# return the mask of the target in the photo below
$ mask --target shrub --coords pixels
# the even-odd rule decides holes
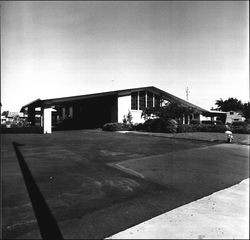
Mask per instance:
[[[203,124],[212,125],[214,123],[212,121],[208,120],[204,120],[200,122]]]
[[[178,127],[177,132],[181,133],[184,132],[224,132],[229,129],[224,125],[220,125],[206,124],[198,124],[200,125],[194,124],[189,124],[191,125],[183,124],[179,124]]]
[[[238,122],[233,122],[232,125],[233,127],[242,126],[246,126],[247,124],[247,122],[240,121]]]
[[[107,131],[122,131],[131,130],[131,127],[123,123],[115,122],[111,123],[107,123],[102,126],[102,130]]]
[[[250,124],[246,122],[233,122],[231,125],[231,129],[233,133],[237,133],[250,134]]]
[[[198,130],[198,126],[200,125],[194,124],[189,124],[191,125],[185,124],[179,124],[177,130],[178,133],[187,132],[197,132]]]
[[[222,121],[221,120],[213,121],[207,120],[201,121],[201,124],[200,121],[198,119],[194,119],[190,121],[190,124],[193,125],[205,124],[214,125],[224,125]]]
[[[222,132],[223,133],[228,130],[226,126],[222,124],[223,125],[218,124],[220,125],[214,125],[213,127],[213,131],[216,132]]]
[[[221,125],[205,124],[201,124],[200,126],[199,124],[198,131],[203,132],[224,132],[228,130],[228,129],[225,125]]]
[[[177,123],[176,121],[172,119],[170,120],[166,120],[162,118],[158,118],[154,119],[150,119],[146,120],[144,124],[142,125],[142,129],[146,131],[155,132],[156,132],[175,133],[177,130]]]
[[[164,129],[165,131],[165,127],[166,121],[165,120],[161,118],[156,118],[158,119],[153,119],[153,121],[151,123],[150,128],[152,129],[149,129],[153,132],[165,132]]]
[[[43,128],[41,127],[33,126],[30,126],[26,127],[22,127],[6,128],[0,128],[0,132],[1,134],[4,133],[6,134],[11,133],[16,133],[14,134],[19,133],[43,133]]]
[[[217,125],[224,125],[222,121],[221,120],[217,120],[217,121],[212,122]]]
[[[152,126],[151,128],[152,122],[155,120],[153,119],[149,119],[145,121],[142,125],[142,130],[149,131],[151,131]]]
[[[169,120],[166,122],[166,132],[171,133],[176,133],[177,131],[178,124],[177,121],[176,121],[173,119]]]
[[[190,124],[195,125],[201,124],[199,123],[201,122],[197,119],[194,119],[190,121]]]
[[[132,122],[133,117],[130,111],[128,111],[128,114],[123,116],[123,124],[132,126],[133,123]]]
[[[143,124],[141,123],[137,124],[135,124],[132,126],[132,130],[139,131],[143,130]]]

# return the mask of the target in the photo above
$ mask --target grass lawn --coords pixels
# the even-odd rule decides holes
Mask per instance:
[[[198,148],[212,145],[215,143],[180,140],[131,134],[124,134],[112,132],[104,132],[100,130],[77,130],[75,131],[59,131],[49,135],[33,134],[1,134],[2,187],[2,229],[4,238],[14,238],[37,229],[36,221],[12,144],[13,141],[24,144],[20,149],[39,187],[58,223],[68,221],[86,218],[85,231],[79,238],[101,238],[106,237],[113,232],[112,226],[108,229],[103,228],[98,225],[98,231],[93,227],[99,219],[105,219],[112,222],[112,213],[114,224],[119,222],[114,216],[123,208],[128,207],[128,203],[135,202],[133,207],[134,215],[129,221],[122,213],[123,220],[119,223],[121,229],[129,226],[125,224],[134,224],[164,210],[155,206],[144,213],[139,214],[136,209],[142,207],[141,203],[148,198],[148,203],[159,196],[163,192],[170,191],[167,187],[132,175],[109,166],[112,163],[190,149]],[[182,202],[175,203],[173,199],[173,206]],[[73,238],[78,238],[76,233]],[[99,214],[103,214],[101,218]]]
[[[185,139],[191,140],[208,141],[220,143],[225,143],[226,141],[226,137],[225,133],[213,132],[196,132],[176,133],[159,133],[139,132],[131,132],[133,131],[127,133],[134,133],[144,135],[150,135],[162,137],[168,137],[170,138]],[[248,134],[237,134],[233,133],[233,142],[231,143],[250,145],[250,135]]]

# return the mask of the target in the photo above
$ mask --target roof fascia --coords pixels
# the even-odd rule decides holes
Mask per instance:
[[[20,111],[21,112],[23,112],[26,107],[33,106],[35,105],[40,106],[37,104],[44,102],[39,98],[23,106],[22,107]]]

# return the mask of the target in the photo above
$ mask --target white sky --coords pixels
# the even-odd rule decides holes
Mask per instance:
[[[47,2],[25,1],[13,2],[1,2],[1,94],[2,110],[19,111],[22,106],[38,98],[42,99],[78,95],[129,88],[148,86],[154,86],[186,100],[185,87],[190,87],[189,101],[202,107],[210,109],[218,98],[236,97],[244,102],[249,101],[249,20],[248,1],[211,1],[175,2],[167,1],[151,2],[113,1],[109,2],[99,1],[88,2],[84,1],[63,1]]]

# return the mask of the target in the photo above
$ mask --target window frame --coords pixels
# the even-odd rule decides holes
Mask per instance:
[[[132,92],[131,95],[131,110],[138,110],[138,92]]]
[[[139,110],[143,110],[141,111],[145,110],[146,106],[146,91],[139,91]]]

